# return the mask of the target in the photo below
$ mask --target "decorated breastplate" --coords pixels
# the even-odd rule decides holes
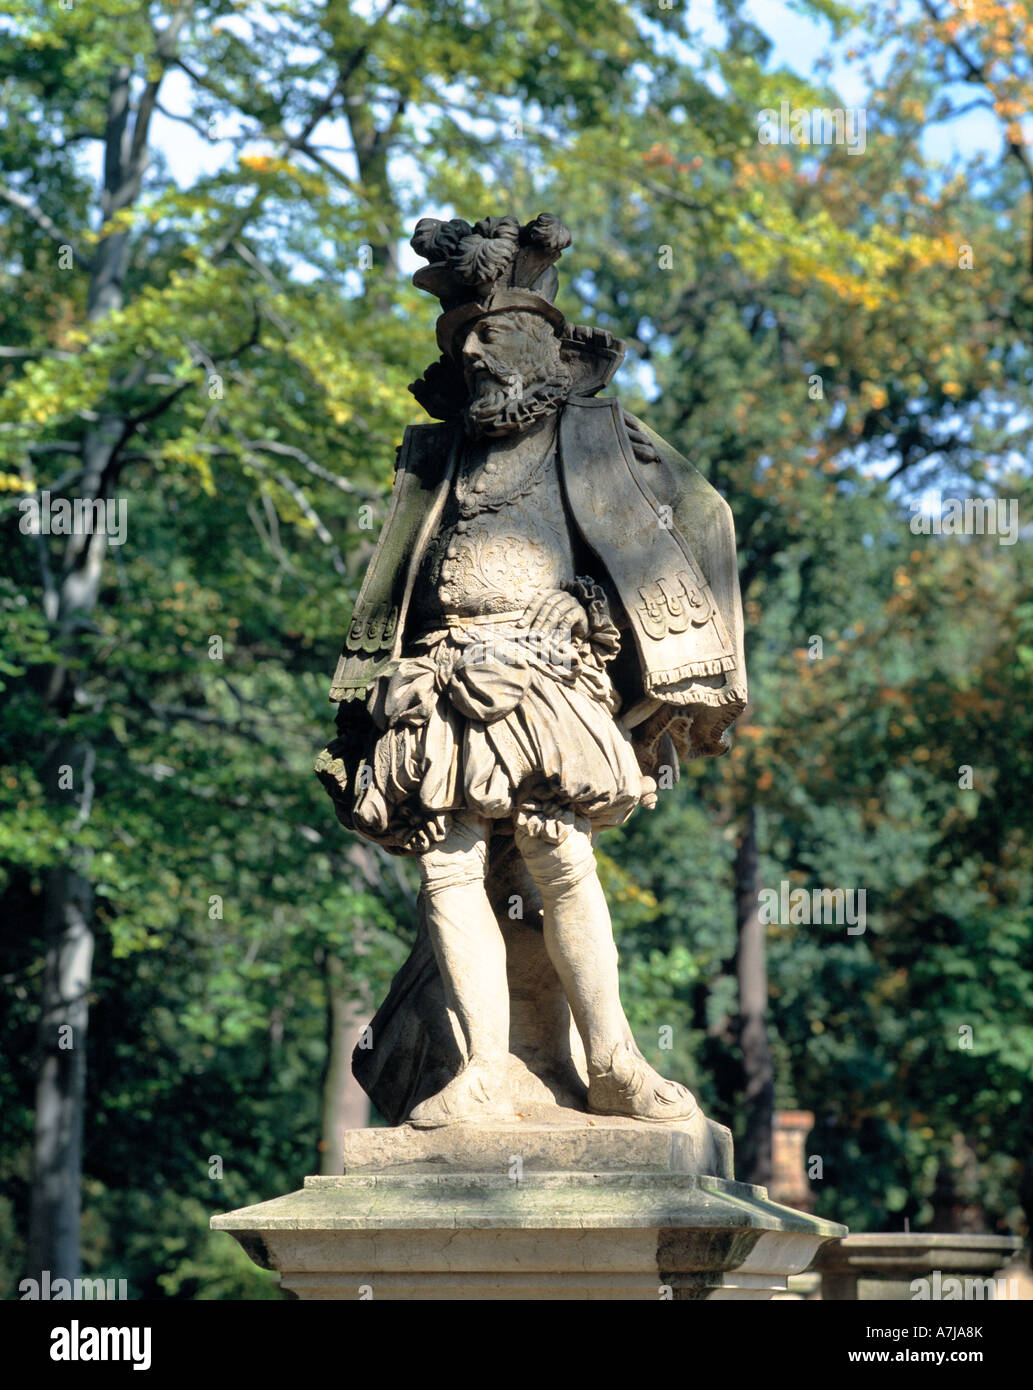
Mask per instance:
[[[515,478],[489,459],[476,469],[459,473],[439,531],[429,547],[417,580],[415,598],[417,611],[428,621],[444,615],[466,616],[521,611],[536,594],[563,587],[574,580],[570,537],[553,452],[526,467]]]

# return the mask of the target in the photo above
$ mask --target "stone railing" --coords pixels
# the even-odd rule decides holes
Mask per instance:
[[[1017,1260],[1021,1242],[1016,1236],[901,1233],[897,1234],[852,1234],[824,1245],[813,1266],[821,1277],[821,1298],[826,1301],[848,1300],[933,1301],[1027,1299],[1033,1295],[1027,1261]]]

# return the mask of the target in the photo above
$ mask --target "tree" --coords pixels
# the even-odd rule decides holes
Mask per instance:
[[[908,530],[908,503],[937,482],[1005,498],[1026,488],[1008,472],[1029,441],[1030,211],[1022,140],[1006,139],[1001,161],[946,171],[921,154],[921,123],[951,113],[957,74],[1012,127],[1025,50],[1004,51],[1023,7],[984,6],[965,24],[889,11],[876,37],[894,55],[864,159],[844,150],[758,144],[758,111],[839,103],[825,82],[771,69],[765,35],[730,6],[716,47],[692,32],[692,13],[633,3],[418,4],[389,0],[372,16],[290,0],[273,11],[113,0],[67,11],[20,0],[0,40],[7,124],[0,136],[0,411],[3,651],[0,895],[18,928],[2,967],[15,992],[4,1051],[20,1058],[43,1020],[34,1265],[76,1272],[79,1130],[88,1086],[85,1247],[94,1268],[117,1254],[153,1297],[240,1291],[246,1277],[203,1243],[206,1211],[266,1195],[310,1163],[316,1134],[332,1167],[342,1058],[366,1000],[378,999],[412,928],[408,869],[340,838],[308,767],[327,721],[326,680],[387,496],[393,447],[415,411],[404,385],[423,370],[432,310],[404,283],[396,250],[418,213],[555,207],[575,229],[575,275],[561,290],[566,312],[631,340],[620,393],[704,470],[737,511],[754,702],[721,766],[688,768],[676,794],[611,838],[603,867],[616,910],[631,1021],[664,1066],[676,1062],[720,1119],[735,1120],[747,1091],[759,1098],[738,1138],[763,1176],[770,1050],[776,1101],[817,1110],[828,1213],[870,1226],[921,1213],[957,1126],[978,1156],[987,1211],[1008,1212],[1029,987],[1020,953],[1030,923],[1021,711],[1028,707],[1026,546],[933,548]],[[778,924],[757,953],[756,887],[781,881],[869,884],[879,927],[849,940]],[[32,1067],[23,1059],[2,1082],[10,1125],[0,1178],[16,1208],[31,1186]],[[115,504],[111,529],[62,535],[42,525],[45,495],[54,502]],[[166,156],[172,130],[206,151],[204,167],[180,184]],[[740,1006],[764,967],[771,979],[771,1012]],[[154,1169],[154,1198],[132,1180],[141,1154]],[[975,801],[957,785],[959,763],[976,765]],[[969,758],[973,720],[994,731]],[[949,1048],[971,1026],[972,1053]]]
[[[318,907],[348,928],[360,920],[368,950],[352,962],[354,994],[390,961],[385,903],[397,906],[398,884],[358,882],[299,781],[327,667],[386,489],[391,449],[412,409],[403,386],[424,365],[408,325],[418,296],[394,280],[394,252],[410,195],[392,162],[425,139],[433,193],[475,199],[488,195],[498,133],[509,128],[517,100],[541,125],[523,147],[542,169],[551,162],[551,141],[635,100],[643,59],[671,71],[642,20],[648,6],[525,6],[531,44],[513,26],[513,8],[489,4],[469,22],[450,5],[386,5],[368,20],[341,4],[288,3],[269,13],[242,14],[228,0],[167,6],[122,0],[67,11],[19,0],[1,42],[10,118],[3,144],[4,272],[7,281],[0,427],[6,492],[5,671],[12,685],[4,732],[10,818],[4,848],[4,891],[44,958],[31,1266],[75,1276],[91,964],[173,950],[177,939],[204,953],[205,998],[184,1005],[187,1025],[203,1038],[216,1026],[243,1039],[257,1028],[255,976],[297,965],[292,946],[330,979],[329,1012],[341,1006],[325,942],[305,941]],[[161,120],[232,152],[228,163],[180,188],[154,142]],[[66,514],[111,519],[113,525],[52,526]],[[100,152],[101,183],[95,188],[80,151]],[[133,543],[123,556],[117,518],[132,518]],[[333,147],[342,122],[353,167]],[[209,765],[212,733],[219,733],[219,762]],[[26,730],[41,755],[21,754]],[[293,902],[304,875],[308,902]]]

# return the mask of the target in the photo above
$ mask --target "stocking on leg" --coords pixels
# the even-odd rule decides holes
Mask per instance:
[[[467,1042],[468,1059],[452,1082],[413,1109],[408,1122],[419,1128],[430,1128],[469,1120],[513,1118],[513,1108],[506,1098],[506,1072],[509,1037],[509,995],[504,941],[484,886],[488,825],[474,817],[456,816],[447,838],[419,858],[428,930],[444,984],[446,999],[458,1018]]]
[[[662,1078],[639,1054],[620,1002],[617,955],[608,908],[598,878],[590,836],[570,826],[558,845],[535,837],[518,827],[516,843],[543,900],[545,945],[563,986],[586,1051],[589,1074],[589,1108],[598,1113],[622,1115],[655,1121],[688,1119],[697,1109],[694,1097],[682,1085]]]

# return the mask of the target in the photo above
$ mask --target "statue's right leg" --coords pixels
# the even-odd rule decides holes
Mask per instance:
[[[415,1106],[408,1119],[415,1127],[430,1128],[463,1121],[512,1118],[514,1109],[505,1096],[509,1037],[509,996],[504,939],[486,893],[484,880],[490,823],[469,814],[456,814],[447,837],[418,858],[428,929],[449,1005],[458,1017],[467,1042],[468,1060],[455,1078],[437,1094]]]

